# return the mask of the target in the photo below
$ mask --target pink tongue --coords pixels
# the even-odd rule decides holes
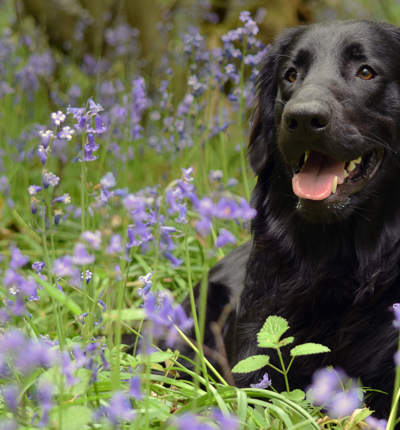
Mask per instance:
[[[328,156],[316,151],[312,151],[307,159],[300,172],[292,178],[292,183],[293,191],[300,198],[315,200],[323,200],[330,196],[332,191],[332,187],[335,176],[338,177],[338,184],[342,184],[344,180],[344,162],[335,160]]]

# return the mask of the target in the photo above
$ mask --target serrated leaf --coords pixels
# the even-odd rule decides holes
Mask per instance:
[[[92,421],[92,411],[85,406],[79,405],[72,405],[63,409],[62,414],[62,419],[60,424],[56,427],[68,428],[68,430],[80,430],[84,428],[84,426]],[[51,414],[51,419],[58,422],[59,416],[59,410],[54,410]]]
[[[247,373],[260,369],[268,364],[269,362],[270,357],[267,355],[256,355],[247,358],[243,360],[236,364],[232,370],[233,373]]]
[[[290,352],[290,353],[293,357],[297,356],[308,355],[330,352],[329,348],[320,344],[312,343],[308,343],[300,345],[299,345],[293,348]]]
[[[278,348],[279,346],[280,337],[287,331],[289,327],[287,322],[284,318],[277,316],[269,316],[257,336],[258,346],[268,348]]]

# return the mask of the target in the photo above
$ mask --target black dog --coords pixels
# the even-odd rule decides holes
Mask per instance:
[[[216,321],[227,303],[231,303],[234,309],[225,323],[223,334],[230,366],[251,355],[272,352],[257,347],[256,335],[269,315],[278,315],[287,319],[296,344],[314,342],[329,346],[331,353],[298,358],[289,374],[291,388],[307,388],[314,370],[330,365],[342,367],[351,377],[360,377],[363,385],[389,393],[371,395],[368,401],[377,416],[387,417],[390,409],[394,377],[394,357],[399,333],[393,326],[392,305],[400,300],[400,29],[389,24],[360,21],[347,21],[302,26],[285,31],[269,49],[259,76],[257,105],[254,116],[249,151],[250,163],[258,178],[251,201],[258,214],[252,223],[253,241],[238,248],[215,266],[209,276],[207,322]],[[285,389],[281,376],[268,367],[256,372],[234,375],[239,388],[258,382],[267,371],[277,391]],[[214,335],[207,325],[204,345],[216,350]],[[182,353],[190,355],[187,348],[181,345]],[[288,364],[290,358],[287,353],[284,359]]]

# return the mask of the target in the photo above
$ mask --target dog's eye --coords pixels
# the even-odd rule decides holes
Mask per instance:
[[[358,76],[364,80],[369,80],[375,77],[376,74],[372,68],[368,66],[362,66],[358,72]]]
[[[292,83],[296,81],[297,77],[297,73],[296,69],[292,68],[291,69],[290,68],[286,74],[285,79],[290,82]]]

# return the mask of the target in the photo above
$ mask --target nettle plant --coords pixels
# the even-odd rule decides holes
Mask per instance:
[[[333,429],[355,429],[362,425],[369,424],[366,428],[382,430],[386,428],[386,420],[378,420],[371,416],[372,411],[365,407],[361,408],[363,397],[362,389],[348,377],[343,370],[330,368],[322,369],[313,374],[313,382],[306,393],[298,389],[290,391],[288,374],[296,357],[330,352],[329,348],[323,345],[315,343],[306,343],[297,345],[290,350],[291,359],[288,365],[285,365],[280,349],[293,343],[294,337],[281,338],[289,328],[288,322],[284,318],[277,316],[269,316],[257,336],[258,347],[276,350],[281,368],[277,367],[270,362],[270,356],[265,354],[250,356],[236,364],[232,370],[233,373],[247,373],[256,371],[268,366],[275,370],[283,376],[287,392],[280,393],[281,398],[277,397],[272,397],[274,404],[281,405],[282,397],[313,413],[321,413],[321,417],[316,423],[323,426],[327,425]],[[251,384],[251,388],[258,389],[271,388],[274,392],[273,383],[266,372],[259,383]]]

